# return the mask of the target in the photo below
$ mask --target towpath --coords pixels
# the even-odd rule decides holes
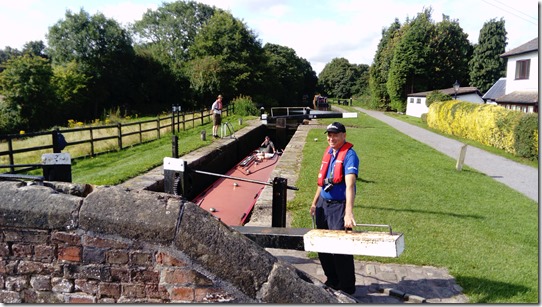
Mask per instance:
[[[469,146],[467,149],[464,164],[500,182],[521,193],[535,201],[539,202],[539,180],[538,176],[539,172],[537,168],[527,166],[491,153],[475,147]],[[403,133],[455,159],[458,158],[463,143],[391,117],[386,115],[382,112],[364,109],[357,107],[355,109],[383,122]]]

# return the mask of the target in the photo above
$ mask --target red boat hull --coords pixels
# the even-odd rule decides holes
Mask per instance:
[[[221,177],[191,201],[216,216],[220,220],[227,225],[232,226],[241,226],[245,224],[260,194],[266,185],[259,182],[272,183],[270,176],[280,157],[277,153],[270,158],[258,159],[258,155],[255,153],[242,160],[235,167],[228,171],[225,175],[232,178]],[[257,182],[249,182],[241,180],[244,179]]]

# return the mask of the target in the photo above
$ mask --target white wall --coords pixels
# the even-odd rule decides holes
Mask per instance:
[[[523,54],[515,56],[509,56],[507,64],[507,79],[506,90],[505,95],[515,91],[523,91],[527,90],[532,91],[538,91],[538,73],[539,69],[538,58],[538,54],[537,50],[532,52]],[[521,60],[526,60],[531,59],[530,66],[529,79],[521,80],[515,80],[516,65],[516,61]]]
[[[421,117],[422,114],[428,112],[428,108],[426,105],[426,97],[407,97],[407,102],[406,115],[418,117]]]
[[[421,117],[422,114],[428,112],[428,108],[426,105],[426,97],[407,97],[407,102],[406,115],[417,117]],[[457,97],[458,100],[471,102],[476,103],[484,103],[483,99],[479,95],[475,93],[471,93],[467,94],[459,95]]]

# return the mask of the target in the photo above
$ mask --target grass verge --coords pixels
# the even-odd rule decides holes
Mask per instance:
[[[163,157],[172,157],[172,134],[170,133],[160,139],[121,150],[98,155],[88,158],[74,159],[72,162],[72,181],[76,183],[86,183],[98,185],[115,185],[137,176],[163,164]],[[177,133],[178,138],[178,152],[180,156],[207,145],[213,142],[212,133],[212,123],[208,123],[203,125]],[[223,121],[230,121],[235,131],[239,130],[247,124],[239,124],[239,122],[232,117],[226,117]],[[201,131],[206,130],[206,141],[201,141]]]
[[[456,280],[472,303],[538,303],[538,204],[518,192],[469,167],[456,172],[454,160],[419,142],[414,140],[383,123],[360,112],[358,119],[342,119],[343,124],[347,125],[347,137],[360,157],[360,175],[357,181],[357,194],[354,212],[357,223],[389,224],[397,232],[405,233],[405,252],[398,258],[383,258],[356,256],[356,260],[386,262],[445,267]],[[304,149],[300,175],[296,185],[300,189],[288,206],[294,217],[293,227],[311,227],[312,223],[308,210],[315,191],[315,182],[323,150],[326,145],[320,129],[314,129],[307,136],[308,141],[317,137],[323,141],[306,143]],[[324,124],[334,120],[321,120]]]

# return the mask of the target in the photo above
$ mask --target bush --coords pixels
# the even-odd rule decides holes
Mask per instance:
[[[427,113],[423,113],[420,118],[423,123],[427,123]]]
[[[259,111],[254,102],[253,102],[251,97],[242,95],[238,97],[237,97],[233,100],[234,106],[235,104],[234,112],[236,115],[243,116],[257,116],[259,115]]]
[[[537,114],[530,114],[506,109],[500,106],[481,104],[455,100],[441,102],[435,102],[429,107],[429,111],[427,115],[427,126],[449,134],[454,135],[479,142],[482,144],[504,150],[517,156],[523,157],[534,160],[538,158],[538,119]]]
[[[521,117],[519,122],[516,126],[514,130],[514,148],[517,154],[524,157],[534,160],[538,158],[538,115],[531,113]]]
[[[426,100],[426,104],[428,108],[433,102],[442,101],[447,101],[452,100],[452,97],[437,90],[435,90],[431,92],[431,93],[427,95]]]

